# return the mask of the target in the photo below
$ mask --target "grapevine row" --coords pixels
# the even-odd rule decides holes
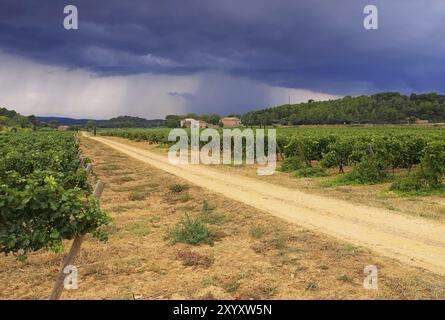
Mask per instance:
[[[428,176],[431,181],[435,180],[437,183],[424,182],[408,188],[418,189],[441,186],[442,172],[445,167],[445,142],[445,130],[440,128],[390,127],[360,128],[347,127],[343,128],[278,128],[277,133],[278,154],[282,154],[284,161],[283,167],[292,170],[305,169],[316,167],[322,169],[316,170],[317,174],[324,168],[338,168],[339,173],[344,173],[346,167],[353,168],[348,177],[352,182],[367,183],[377,183],[385,181],[389,176],[394,177],[395,171],[399,169],[405,170],[410,174],[415,167],[417,170],[414,176],[421,180]],[[170,145],[175,142],[168,141],[169,129],[121,129],[117,130],[105,130],[100,132],[101,135],[122,137],[133,140]],[[436,169],[432,169],[431,159],[436,159]],[[430,168],[433,172],[425,173],[426,168]],[[423,172],[419,178],[419,170]],[[401,185],[396,183],[395,187]]]
[[[79,146],[73,133],[47,132],[25,132],[0,135],[0,252],[16,254],[20,257],[26,257],[27,252],[39,250],[47,247],[58,252],[63,249],[62,241],[88,233],[92,233],[99,237],[104,235],[99,231],[100,227],[109,221],[108,216],[100,210],[98,202],[91,194],[91,187],[87,180],[87,174],[81,165],[81,161],[78,155]]]

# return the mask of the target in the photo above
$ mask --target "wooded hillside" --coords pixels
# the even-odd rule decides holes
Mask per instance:
[[[390,123],[413,123],[417,120],[427,120],[431,122],[445,122],[445,95],[440,95],[433,93],[406,96],[398,93],[389,92],[387,93],[381,93],[370,96],[361,96],[355,97],[347,96],[341,99],[317,102],[311,100],[305,103],[290,105],[288,104],[266,109],[248,112],[242,118],[242,122],[246,125],[266,125],[277,124],[290,125],[313,124],[350,124],[373,123],[381,124]]]

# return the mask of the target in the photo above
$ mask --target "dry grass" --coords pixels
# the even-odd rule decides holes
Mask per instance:
[[[84,153],[94,160],[95,174],[107,184],[101,200],[102,206],[114,219],[108,227],[109,241],[103,244],[87,236],[77,263],[79,271],[79,290],[65,291],[62,298],[71,299],[174,299],[180,298],[215,299],[329,299],[362,299],[389,298],[394,299],[445,298],[445,278],[417,269],[405,266],[395,261],[379,257],[367,250],[307,230],[295,225],[291,225],[273,216],[189,184],[187,190],[172,193],[171,186],[186,183],[180,179],[125,156],[105,146],[82,138]],[[26,263],[18,262],[12,257],[0,257],[0,299],[44,299],[48,297],[63,256],[44,250],[30,255]],[[203,221],[219,240],[210,245],[204,244],[194,246],[181,243],[172,244],[166,238],[170,230],[186,215]],[[379,267],[379,291],[363,290],[363,268],[371,263]],[[131,200],[133,193],[145,195]]]
[[[182,261],[184,266],[194,266],[208,268],[213,264],[213,260],[212,258],[192,251],[188,249],[178,252],[178,258]]]

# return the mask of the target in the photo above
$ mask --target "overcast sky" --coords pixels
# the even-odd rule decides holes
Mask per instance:
[[[444,92],[445,58],[445,1],[383,0],[366,1],[356,0],[176,0],[82,0],[78,1],[44,0],[0,0],[0,105],[27,114],[103,118],[121,115],[142,116],[148,118],[161,118],[168,114],[189,112],[230,114],[287,103],[290,97],[292,103],[385,91],[400,91],[404,93],[433,91]],[[363,9],[369,3],[379,8],[379,29],[370,31],[363,28]],[[79,30],[65,30],[63,9],[66,4],[75,4],[79,11]]]

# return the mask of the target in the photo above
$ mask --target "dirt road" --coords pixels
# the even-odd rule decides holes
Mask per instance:
[[[309,194],[242,176],[223,174],[214,169],[200,165],[171,165],[166,157],[143,149],[127,145],[102,137],[90,137],[97,141],[139,160],[189,181],[194,184],[269,213],[312,230],[331,235],[357,245],[366,247],[380,254],[397,259],[402,262],[415,266],[421,267],[440,274],[445,275],[445,225],[420,218],[401,215],[384,209],[355,205],[342,200],[335,199]]]

